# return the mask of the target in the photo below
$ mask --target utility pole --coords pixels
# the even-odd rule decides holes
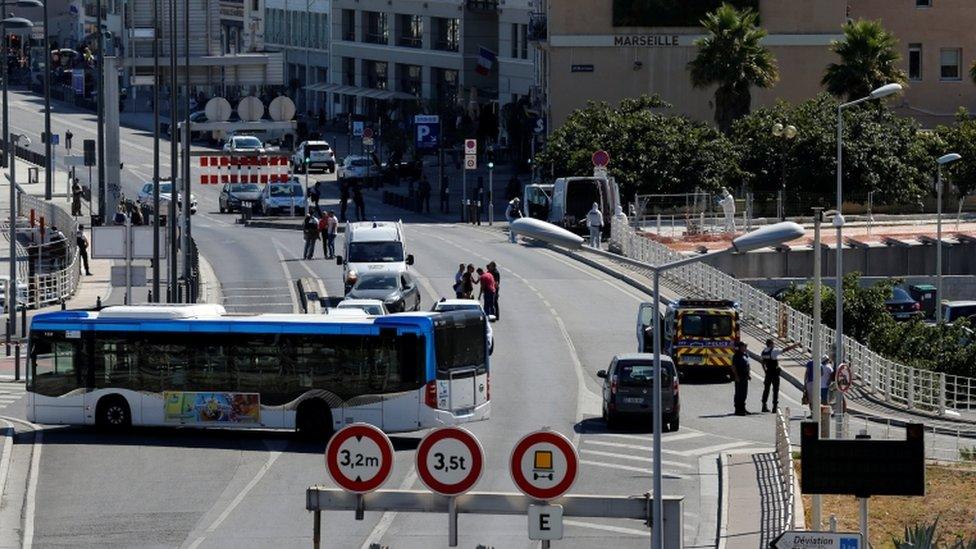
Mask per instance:
[[[176,40],[177,26],[177,0],[170,0],[170,43],[169,47],[170,69],[170,156],[171,167],[170,172],[170,179],[171,189],[168,207],[167,222],[170,248],[168,256],[168,284],[169,302],[174,303],[177,297],[178,257],[177,234],[176,230],[177,218],[177,185],[179,160],[178,155],[178,130],[176,123],[178,114],[177,103],[177,90],[178,84]]]
[[[96,65],[97,69],[96,80],[97,104],[97,134],[96,138],[97,148],[98,180],[98,211],[101,218],[101,224],[106,224],[107,216],[105,199],[106,169],[104,159],[105,148],[104,137],[104,118],[105,114],[104,93],[104,42],[102,30],[102,0],[96,0]]]
[[[48,1],[44,1],[43,6],[43,21],[44,35],[43,42],[45,59],[44,60],[44,78],[43,87],[45,111],[44,118],[45,133],[46,137],[44,141],[45,149],[45,200],[52,200],[54,166],[52,153],[51,122],[50,84],[51,74],[51,52],[49,36],[49,16]]]
[[[183,282],[188,284],[190,277],[189,245],[190,239],[190,155],[191,139],[190,116],[191,85],[190,72],[190,4],[189,0],[184,0],[184,59],[185,91],[184,136],[184,148],[182,196],[180,203],[183,222],[181,228],[181,247],[183,267]],[[189,284],[187,285],[185,299],[188,304],[191,300]]]
[[[160,83],[159,74],[160,67],[159,58],[160,22],[159,0],[153,0],[153,55],[154,59],[153,72],[153,128],[154,132],[153,149],[153,254],[153,274],[152,293],[154,302],[160,302],[160,248],[159,244],[160,228],[160,140],[159,128],[160,124],[159,87]]]

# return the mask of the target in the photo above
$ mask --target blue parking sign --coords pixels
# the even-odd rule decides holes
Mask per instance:
[[[439,115],[414,115],[415,148],[419,151],[436,151],[439,147],[440,129]]]

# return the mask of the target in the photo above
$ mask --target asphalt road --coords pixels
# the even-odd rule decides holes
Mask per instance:
[[[100,545],[126,547],[308,547],[312,532],[310,515],[304,510],[306,486],[330,483],[324,469],[321,445],[300,442],[287,433],[142,429],[115,437],[80,428],[44,427],[39,442],[29,425],[13,423],[17,431],[0,517],[0,547],[19,546],[23,540],[39,547]],[[497,261],[501,269],[501,320],[494,325],[496,346],[492,361],[492,419],[468,426],[487,450],[487,468],[476,490],[515,491],[507,471],[510,450],[521,436],[544,425],[568,435],[577,445],[583,465],[573,493],[636,495],[651,490],[651,436],[645,429],[608,433],[600,418],[598,369],[605,368],[614,354],[634,351],[636,306],[648,296],[544,248],[509,244],[504,234],[493,228],[434,223],[407,215],[407,252],[414,253],[426,309],[438,296],[450,294],[457,263]],[[217,187],[195,188],[201,212],[193,218],[193,235],[221,281],[225,307],[234,312],[297,312],[293,281],[302,276],[321,277],[334,300],[341,296],[340,267],[323,259],[301,261],[302,240],[298,231],[244,228],[234,223],[234,216],[217,213]],[[680,432],[664,434],[665,492],[684,497],[685,542],[699,547],[715,542],[718,487],[715,466],[717,452],[772,446],[772,415],[732,416],[731,384],[698,380],[681,386],[682,424]],[[446,546],[446,516],[367,513],[364,521],[354,521],[352,513],[327,513],[324,518],[325,547],[368,547],[370,543],[421,548]],[[647,547],[647,529],[640,521],[570,520],[561,547]],[[524,517],[460,517],[460,546],[529,547]],[[124,192],[133,194],[152,174],[151,135],[123,128]],[[389,488],[421,488],[411,464],[421,433],[393,436],[398,455]],[[12,92],[11,127],[37,137],[43,122],[36,100]],[[72,128],[77,142],[94,135],[94,116],[88,113],[58,113],[54,129]],[[396,219],[402,213],[370,202],[368,207],[378,219]],[[21,401],[11,400],[0,414],[23,419]],[[785,386],[784,405],[800,410],[798,392]],[[753,376],[751,408],[758,409],[759,376]]]

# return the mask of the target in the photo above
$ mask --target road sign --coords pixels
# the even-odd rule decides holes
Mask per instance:
[[[608,172],[606,166],[595,166],[593,170],[593,176],[597,178],[601,178],[606,179],[608,178]]]
[[[596,167],[604,167],[608,165],[610,160],[610,155],[605,151],[601,149],[593,153],[591,158],[592,164]]]
[[[546,121],[544,117],[540,117],[535,120],[533,128],[534,133],[539,134],[544,134],[546,129]]]
[[[473,154],[465,155],[465,170],[473,170],[477,169],[477,156]]]
[[[529,506],[527,515],[528,517],[528,536],[530,540],[560,540],[563,536],[563,507],[560,505],[536,505],[534,504]]]
[[[478,440],[468,431],[458,427],[444,427],[432,431],[421,440],[416,452],[416,467],[419,478],[431,491],[446,496],[455,496],[465,493],[477,483],[484,469],[484,452]]]
[[[540,430],[527,435],[518,442],[511,453],[510,464],[510,473],[515,484],[523,493],[537,500],[547,500],[557,498],[567,492],[575,482],[578,469],[578,456],[575,448],[565,436],[550,430]]]
[[[362,138],[362,143],[364,147],[370,147],[374,145],[374,138],[372,137],[368,137],[364,135]]]
[[[415,146],[418,151],[432,151],[437,150],[440,144],[440,121],[438,115],[414,115],[415,135]]]
[[[96,144],[94,139],[86,139],[83,141],[84,161],[84,166],[94,166],[96,163]]]
[[[389,479],[394,461],[394,452],[390,440],[379,428],[363,423],[355,423],[336,432],[328,444],[325,453],[326,468],[333,481],[346,491],[361,494],[378,489]]]
[[[374,132],[372,128],[370,127],[365,127],[362,131],[362,135],[363,139],[372,139],[374,136]]]
[[[355,137],[360,137],[364,135],[365,126],[363,121],[352,121],[352,135]]]
[[[845,393],[851,388],[853,381],[853,376],[849,364],[843,363],[839,366],[835,376],[835,378],[838,390]]]
[[[477,139],[465,139],[464,144],[465,155],[477,155]]]
[[[862,538],[860,533],[817,532],[811,531],[786,531],[774,540],[771,545],[774,549],[807,549],[811,547],[831,547],[837,549],[860,549],[864,547]]]

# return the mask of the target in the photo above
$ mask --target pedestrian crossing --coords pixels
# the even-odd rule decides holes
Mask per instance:
[[[4,382],[0,384],[0,410],[1,410],[21,400],[25,392],[25,387],[23,383],[10,383]]]

